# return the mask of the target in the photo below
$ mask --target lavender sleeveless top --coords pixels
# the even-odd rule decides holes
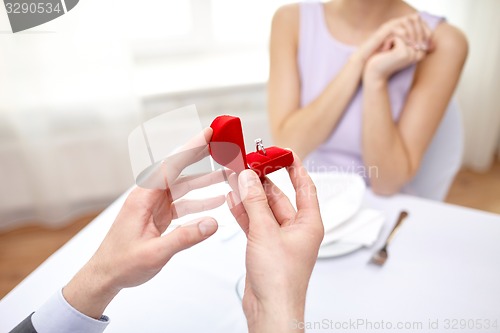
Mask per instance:
[[[327,27],[322,2],[302,2],[300,6],[300,28],[298,52],[298,62],[301,84],[300,105],[304,106],[310,103],[318,97],[346,63],[355,50],[354,46],[344,44],[333,37]],[[330,137],[314,151],[305,158],[304,165],[312,172],[319,172],[332,171],[356,173],[367,179],[370,169],[363,166],[361,145],[362,127],[362,99],[363,89],[360,85],[336,127],[332,131]],[[402,70],[391,77],[388,87],[393,118],[397,122],[404,105],[411,86],[416,65],[412,65]],[[444,19],[421,11],[420,15],[432,31]]]

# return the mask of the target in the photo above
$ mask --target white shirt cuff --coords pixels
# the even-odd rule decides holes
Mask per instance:
[[[33,314],[31,319],[33,326],[38,333],[102,333],[109,323],[109,318],[106,316],[102,316],[100,320],[89,317],[81,313],[72,307],[64,298],[61,289],[53,296],[37,311]]]

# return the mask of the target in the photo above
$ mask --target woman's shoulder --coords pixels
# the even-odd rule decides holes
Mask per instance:
[[[286,4],[278,8],[274,14],[272,24],[273,30],[277,29],[290,32],[292,30],[297,36],[301,22],[307,21],[317,20],[319,16],[322,16],[323,4],[319,1],[303,1],[299,2]]]
[[[278,8],[275,13],[273,18],[273,22],[294,23],[298,24],[299,19],[300,15],[300,11],[301,3],[292,3],[284,5],[283,5]]]
[[[276,35],[280,39],[286,39],[291,41],[295,44],[297,43],[298,37],[300,14],[300,3],[293,3],[284,5],[278,8],[274,14],[272,21],[272,35]]]
[[[439,24],[434,31],[433,40],[436,52],[450,53],[456,56],[462,56],[465,58],[468,52],[468,42],[466,37],[464,33],[457,27],[445,21]]]
[[[275,15],[276,16],[284,18],[293,19],[298,21],[301,12],[314,11],[321,11],[323,5],[321,1],[298,1],[300,2],[290,3],[281,6],[276,10]]]
[[[417,11],[422,19],[433,32],[433,41],[434,45],[443,51],[451,51],[467,53],[468,44],[464,33],[458,28],[450,23],[442,16],[437,15],[424,11]]]

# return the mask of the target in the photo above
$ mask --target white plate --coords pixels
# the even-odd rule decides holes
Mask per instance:
[[[325,232],[327,232],[339,226],[353,216],[360,209],[366,187],[364,180],[359,175],[344,173],[311,173],[310,175],[316,186]],[[295,207],[295,193],[286,170],[282,169],[269,175],[270,179],[289,197],[291,202]]]
[[[366,208],[361,208],[358,212],[341,225],[338,227],[325,233],[322,243],[324,245],[340,241],[348,242],[346,238],[348,238],[350,242],[355,241],[365,245],[371,245],[373,241],[377,238],[380,231],[385,220],[385,217],[383,212],[374,209]]]
[[[344,223],[356,214],[361,207],[366,187],[365,183],[361,177],[355,174],[339,173],[324,174],[310,174],[318,190],[318,195],[325,232],[328,232]]]
[[[355,251],[364,246],[358,243],[333,242],[325,246],[320,247],[318,255],[318,258],[321,259],[335,257],[347,254]]]

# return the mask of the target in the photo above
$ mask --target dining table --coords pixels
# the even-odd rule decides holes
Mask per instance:
[[[341,256],[318,259],[313,270],[307,294],[305,319],[289,319],[289,331],[303,327],[308,332],[500,332],[500,215],[403,194],[380,196],[367,189],[362,200],[362,206],[384,212],[385,222],[375,244]],[[219,231],[207,240],[174,256],[152,280],[140,286],[123,290],[106,309],[105,313],[110,319],[108,333],[170,332],[175,333],[248,332],[238,286],[245,274],[246,236],[239,229],[226,206],[218,208]],[[127,191],[77,234],[36,269],[0,301],[0,332],[8,332],[63,287],[96,250],[112,224],[127,195]],[[379,266],[369,262],[372,255],[381,248],[402,210],[407,211],[408,215],[389,247],[389,257],[384,265]]]

